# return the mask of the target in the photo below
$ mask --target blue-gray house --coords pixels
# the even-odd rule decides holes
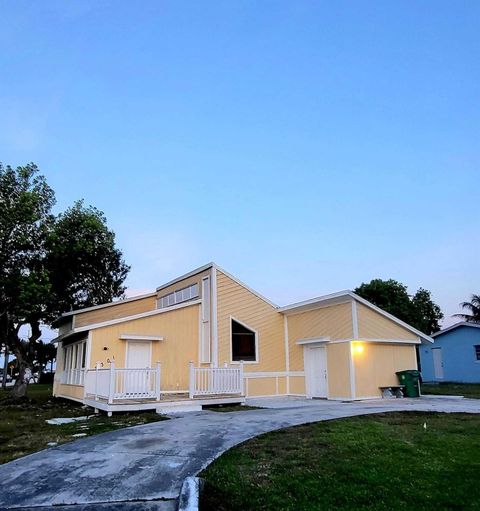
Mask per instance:
[[[449,381],[471,383],[480,383],[480,324],[463,322],[453,325],[432,335],[434,339],[433,345],[421,345],[420,350],[421,369],[423,381]]]

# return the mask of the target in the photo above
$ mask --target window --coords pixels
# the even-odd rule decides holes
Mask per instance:
[[[157,303],[159,308],[163,308],[187,301],[199,297],[199,287],[197,283],[194,284],[189,286],[175,291],[163,296],[158,299]]]
[[[64,347],[64,370],[62,383],[82,385],[84,377],[84,371],[86,367],[86,341],[82,341]]]
[[[231,325],[232,361],[257,361],[256,350],[256,332],[255,332],[232,318]]]
[[[480,345],[474,345],[475,355],[475,360],[480,361]]]

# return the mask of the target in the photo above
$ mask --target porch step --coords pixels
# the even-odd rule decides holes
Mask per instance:
[[[156,407],[156,413],[159,414],[184,413],[182,412],[197,412],[202,410],[202,404],[196,404],[181,403],[179,404],[175,403],[171,403],[173,404],[163,405],[157,408]]]

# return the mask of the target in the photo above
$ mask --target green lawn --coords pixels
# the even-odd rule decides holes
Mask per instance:
[[[200,474],[206,481],[202,498],[202,510],[230,511],[273,510],[311,511],[316,510],[403,510],[407,511],[480,510],[480,415],[404,412],[342,419],[290,428],[260,436],[225,453]]]
[[[52,398],[52,385],[29,385],[28,398],[16,403],[9,395],[10,391],[0,391],[0,463],[4,463],[33,452],[47,448],[49,442],[63,443],[78,439],[71,435],[80,434],[90,435],[160,420],[164,418],[154,412],[136,412],[116,414],[109,418],[104,414],[96,416],[85,421],[62,425],[50,425],[45,422],[46,419],[62,417],[76,417],[94,414],[92,408],[83,408],[81,404],[61,399]]]
[[[423,394],[442,395],[458,395],[470,398],[480,399],[480,384],[467,384],[448,382],[442,382],[437,384],[422,384],[421,389]]]

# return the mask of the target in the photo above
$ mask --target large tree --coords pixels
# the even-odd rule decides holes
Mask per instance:
[[[395,280],[391,279],[387,280],[378,279],[374,279],[368,283],[363,283],[355,289],[355,293],[366,299],[370,302],[428,335],[432,334],[440,329],[439,322],[443,317],[440,307],[433,302],[430,291],[421,288],[412,296],[408,295],[408,290],[406,286]]]
[[[115,245],[115,235],[108,229],[104,215],[94,207],[85,208],[80,201],[61,215],[53,216],[52,209],[55,203],[55,194],[34,164],[14,168],[0,165],[0,335],[17,360],[19,372],[13,392],[14,396],[20,397],[25,394],[32,369],[38,356],[42,324],[48,324],[60,313],[76,308],[106,302],[123,295],[125,288],[123,284],[129,270],[123,259],[122,253]],[[29,334],[25,337],[22,333],[26,326]]]
[[[463,319],[465,321],[475,323],[480,323],[480,294],[472,294],[470,302],[463,302],[459,305],[463,308],[471,312],[469,313],[462,313],[454,314],[454,317],[458,317]]]

